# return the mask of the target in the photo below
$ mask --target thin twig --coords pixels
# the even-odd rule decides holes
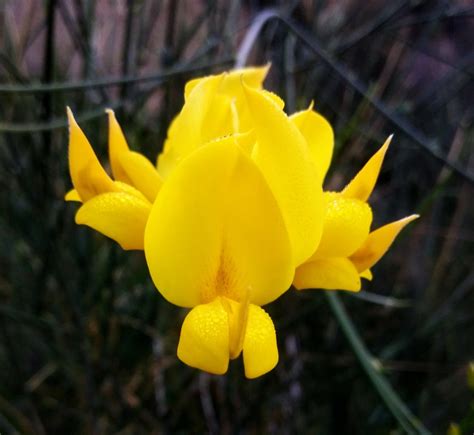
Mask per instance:
[[[199,65],[190,65],[188,64],[177,66],[168,70],[158,72],[141,76],[127,76],[111,77],[95,80],[74,82],[24,85],[0,85],[0,93],[26,94],[48,92],[81,91],[85,89],[105,87],[122,85],[125,83],[141,83],[168,80],[178,76],[208,70],[218,66],[223,66],[232,64],[234,57],[225,57],[218,60]]]
[[[274,9],[267,9],[258,14],[246,35],[237,54],[235,66],[242,67],[245,63],[256,40],[264,25],[270,21],[275,19],[280,21],[319,57],[325,65],[334,71],[349,85],[359,94],[366,99],[388,120],[401,131],[430,156],[439,162],[451,168],[456,174],[461,176],[474,185],[474,175],[458,165],[458,163],[450,161],[426,138],[422,132],[417,129],[397,114],[390,111],[381,100],[370,95],[368,87],[347,70],[342,64],[331,58],[315,39],[299,26],[287,18],[281,15],[279,11]]]

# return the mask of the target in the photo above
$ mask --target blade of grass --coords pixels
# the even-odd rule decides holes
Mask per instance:
[[[410,434],[415,434],[428,435],[430,433],[417,418],[411,412],[377,368],[376,360],[367,349],[345,309],[337,294],[333,292],[324,292],[330,307],[336,319],[360,364],[376,390],[391,413],[405,431]]]
[[[413,301],[406,299],[400,299],[377,294],[366,291],[361,291],[357,292],[352,292],[348,293],[349,296],[372,303],[387,307],[396,308],[407,308],[413,306]]]

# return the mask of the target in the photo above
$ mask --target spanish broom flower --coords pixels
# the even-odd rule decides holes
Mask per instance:
[[[158,290],[170,303],[190,309],[182,325],[177,356],[186,364],[214,374],[225,374],[230,360],[242,354],[246,377],[253,378],[270,371],[279,360],[275,329],[270,317],[261,307],[275,300],[293,284],[298,288],[317,287],[356,290],[360,287],[360,275],[367,275],[371,267],[388,248],[395,235],[411,217],[388,225],[368,234],[372,216],[366,201],[374,186],[383,157],[378,152],[342,193],[323,192],[322,185],[331,160],[334,138],[332,129],[327,121],[310,107],[289,117],[283,111],[284,103],[279,97],[261,88],[269,67],[249,68],[193,80],[187,83],[183,108],[170,125],[163,152],[159,155],[156,168],[142,155],[130,150],[112,111],[109,111],[109,158],[114,180],[103,169],[85,136],[68,110],[70,128],[69,165],[74,188],[65,199],[83,202],[76,215],[76,223],[88,225],[116,241],[125,249],[143,249],[152,279]],[[349,267],[356,277],[347,278]]]
[[[239,72],[206,77],[188,85],[183,109],[171,125],[164,151],[158,160],[158,168],[165,181],[152,210],[145,233],[145,254],[153,281],[164,297],[174,304],[192,308],[183,323],[177,356],[188,365],[213,373],[225,373],[230,361],[242,352],[246,376],[252,378],[270,371],[279,359],[273,322],[260,306],[267,304],[287,290],[293,278],[295,266],[308,259],[321,238],[323,206],[320,180],[304,135],[284,112],[281,99],[258,87],[267,69],[252,69]],[[257,80],[246,82],[249,74],[259,76]],[[216,127],[214,116],[223,121]]]

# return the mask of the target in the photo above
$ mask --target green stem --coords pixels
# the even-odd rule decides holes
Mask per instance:
[[[380,372],[378,361],[370,354],[357,331],[338,296],[335,292],[324,292],[333,313],[359,362],[375,388],[387,407],[403,429],[409,434],[414,434],[429,435],[430,433],[417,418],[411,412],[393,389],[385,377]]]
[[[125,84],[151,82],[163,82],[174,78],[179,75],[183,75],[205,71],[206,72],[215,67],[220,67],[228,65],[233,62],[233,58],[229,56],[205,64],[193,65],[183,64],[157,73],[140,76],[115,77],[109,78],[76,82],[62,83],[36,84],[0,84],[0,93],[21,94],[25,94],[49,92],[83,91],[81,90],[102,87],[117,86]]]

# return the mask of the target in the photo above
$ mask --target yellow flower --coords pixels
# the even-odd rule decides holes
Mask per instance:
[[[150,212],[151,206],[161,186],[161,179],[155,167],[141,154],[130,151],[122,131],[115,118],[113,111],[108,110],[109,122],[109,157],[115,181],[110,178],[99,162],[88,140],[74,119],[72,112],[68,107],[69,131],[69,164],[70,174],[74,189],[67,193],[65,199],[71,201],[78,201],[83,203],[75,217],[76,223],[87,225],[118,242],[124,250],[143,249],[145,226]]]
[[[318,288],[357,291],[361,290],[361,278],[372,279],[371,268],[387,251],[400,231],[410,222],[416,219],[419,215],[412,215],[386,225],[370,233],[370,228],[372,221],[372,211],[367,201],[376,183],[384,157],[392,137],[390,136],[383,145],[371,158],[358,174],[341,192],[324,192],[325,210],[323,232],[319,246],[309,260],[297,268],[294,280],[294,286],[298,289]]]
[[[87,140],[70,113],[70,171],[75,189],[66,196],[80,198],[84,203],[77,213],[76,221],[90,226],[116,240],[125,248],[144,248],[148,266],[156,287],[165,298],[176,305],[192,308],[183,324],[178,349],[178,357],[187,364],[212,373],[225,373],[229,360],[243,354],[246,377],[253,378],[271,370],[278,361],[275,329],[269,316],[260,306],[271,302],[288,289],[293,278],[295,266],[311,255],[320,238],[322,225],[322,189],[303,136],[284,112],[276,97],[267,92],[245,84],[233,73],[203,79],[194,84],[181,113],[170,128],[181,127],[164,153],[179,155],[179,159],[169,162],[165,183],[161,184],[156,172],[144,158],[129,150],[113,115],[109,112],[110,122],[109,152],[113,174],[118,181],[112,181],[100,165]],[[191,115],[197,111],[193,94],[215,80],[234,88],[233,105],[237,102],[252,124],[252,133],[234,133],[223,136],[200,139],[193,144],[186,132],[214,130],[221,134],[213,118],[207,119],[205,125],[193,124]],[[221,94],[212,96],[207,91],[201,95],[210,100],[210,111]],[[158,185],[160,190],[148,196],[149,184]],[[242,125],[240,115],[236,113],[233,118]]]
[[[243,151],[231,136],[202,147],[180,163],[165,182],[153,206],[145,233],[145,255],[154,283],[164,297],[173,304],[192,308],[183,323],[178,349],[178,357],[188,365],[216,374],[226,373],[230,358],[236,358],[243,351],[246,377],[252,378],[272,370],[278,359],[275,331],[270,317],[259,307],[279,297],[290,285],[295,272],[289,236],[278,204],[259,169]]]
[[[226,373],[229,359],[236,358],[242,351],[246,376],[252,378],[263,374],[272,369],[278,360],[275,330],[271,319],[260,306],[271,302],[287,290],[293,278],[295,266],[306,260],[315,249],[321,237],[323,210],[321,181],[304,134],[297,124],[283,112],[283,104],[277,96],[259,88],[267,68],[259,68],[212,76],[193,81],[186,86],[186,99],[182,110],[171,125],[164,151],[158,160],[159,171],[166,180],[153,206],[145,233],[145,254],[153,281],[164,297],[174,304],[192,308],[183,323],[178,349],[178,357],[188,365],[216,374]]]
[[[178,356],[185,364],[216,374],[225,374],[230,360],[242,354],[247,378],[260,376],[273,368],[279,360],[275,329],[271,319],[261,307],[279,297],[293,282],[297,288],[317,287],[356,290],[360,289],[360,276],[368,276],[370,267],[382,256],[398,232],[413,216],[385,226],[369,234],[372,213],[366,202],[374,186],[388,142],[341,193],[322,192],[322,184],[332,157],[334,134],[328,122],[310,107],[289,117],[284,112],[282,99],[261,87],[269,67],[249,68],[193,80],[186,84],[184,106],[171,124],[162,154],[158,157],[157,169],[142,155],[130,150],[112,111],[108,111],[109,119],[109,159],[115,181],[110,178],[100,164],[85,136],[68,110],[70,129],[69,158],[70,173],[74,188],[65,199],[83,202],[76,215],[76,223],[88,225],[115,240],[125,249],[143,249],[152,279],[159,292],[172,304],[191,309],[183,322],[178,347]]]

